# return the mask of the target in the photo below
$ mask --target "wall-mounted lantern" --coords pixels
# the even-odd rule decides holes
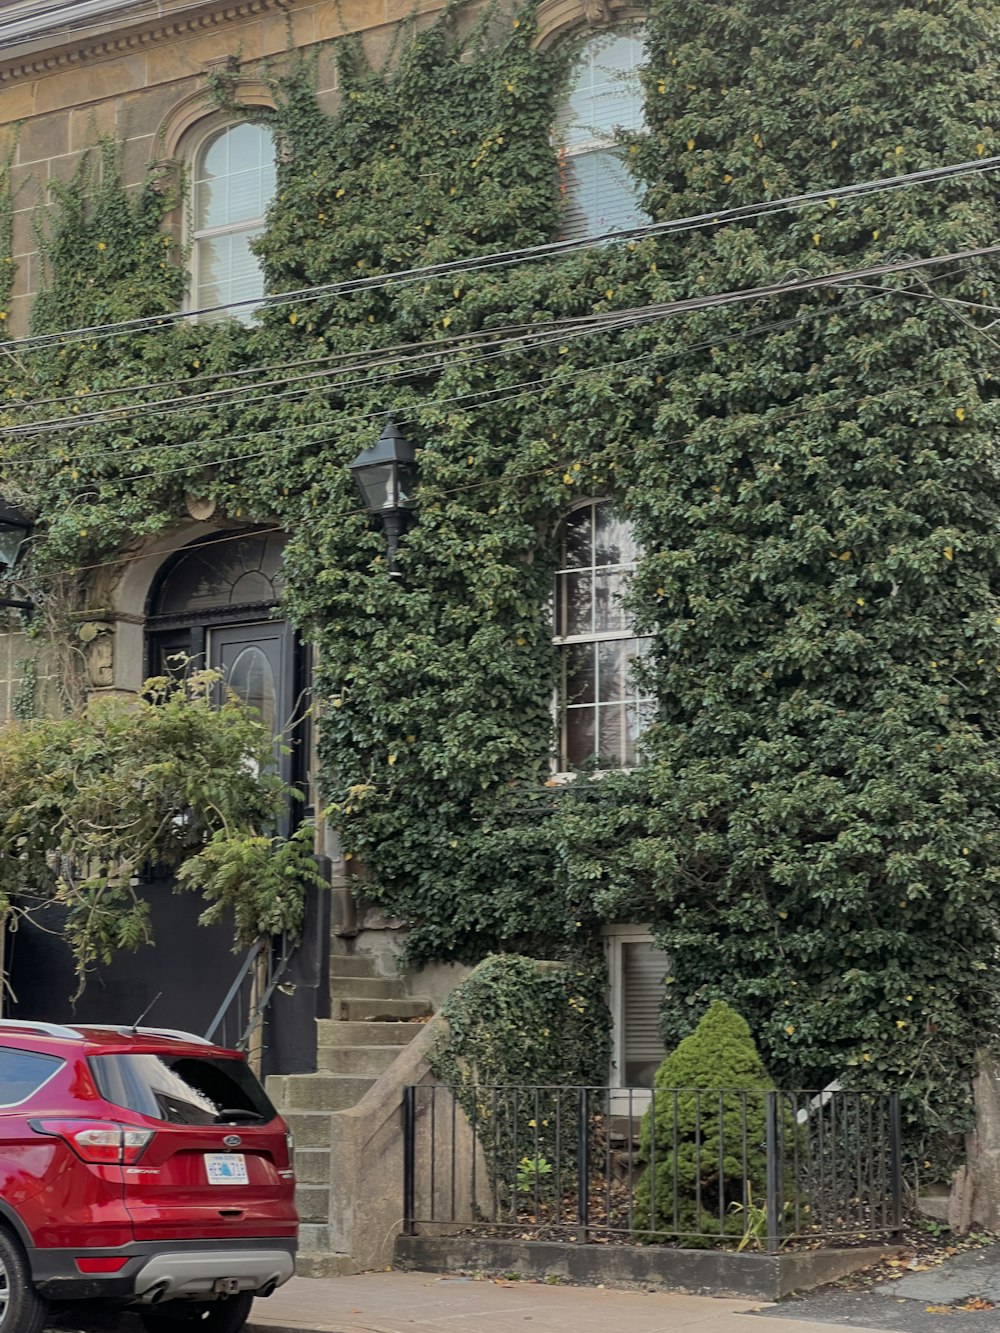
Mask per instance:
[[[13,577],[15,570],[33,526],[30,520],[17,508],[0,498],[0,581],[5,581]],[[31,601],[0,597],[0,607],[19,609],[29,613],[35,608]]]
[[[387,541],[390,576],[400,577],[395,561],[399,540],[406,527],[415,504],[417,473],[414,447],[389,418],[376,444],[358,455],[348,465],[362,494],[366,511],[381,518]]]

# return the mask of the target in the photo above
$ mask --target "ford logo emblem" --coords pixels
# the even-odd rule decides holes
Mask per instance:
[[[228,1147],[238,1147],[241,1143],[240,1135],[230,1134],[225,1136],[223,1142]]]

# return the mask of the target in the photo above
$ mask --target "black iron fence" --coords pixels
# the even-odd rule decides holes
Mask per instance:
[[[791,1241],[860,1242],[898,1233],[902,1223],[899,1097],[895,1094],[707,1089],[620,1090],[597,1087],[427,1086],[407,1087],[404,1102],[404,1228],[407,1234],[442,1229],[515,1234],[522,1239],[595,1240],[777,1250]]]

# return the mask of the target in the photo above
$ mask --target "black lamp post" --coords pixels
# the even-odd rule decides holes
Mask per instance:
[[[414,495],[417,477],[414,447],[389,418],[375,445],[359,454],[348,465],[361,492],[367,512],[381,517],[387,541],[390,576],[401,577],[394,561],[399,541],[415,505]]]
[[[16,507],[0,499],[0,580],[8,578],[13,572],[21,554],[26,540],[32,529],[32,522]],[[0,598],[0,606],[31,612],[35,606],[31,601],[4,598]]]

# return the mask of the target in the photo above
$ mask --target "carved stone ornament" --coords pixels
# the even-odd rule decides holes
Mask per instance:
[[[214,498],[205,496],[196,496],[188,492],[185,496],[185,506],[190,517],[198,521],[206,521],[216,513],[217,503]]]

